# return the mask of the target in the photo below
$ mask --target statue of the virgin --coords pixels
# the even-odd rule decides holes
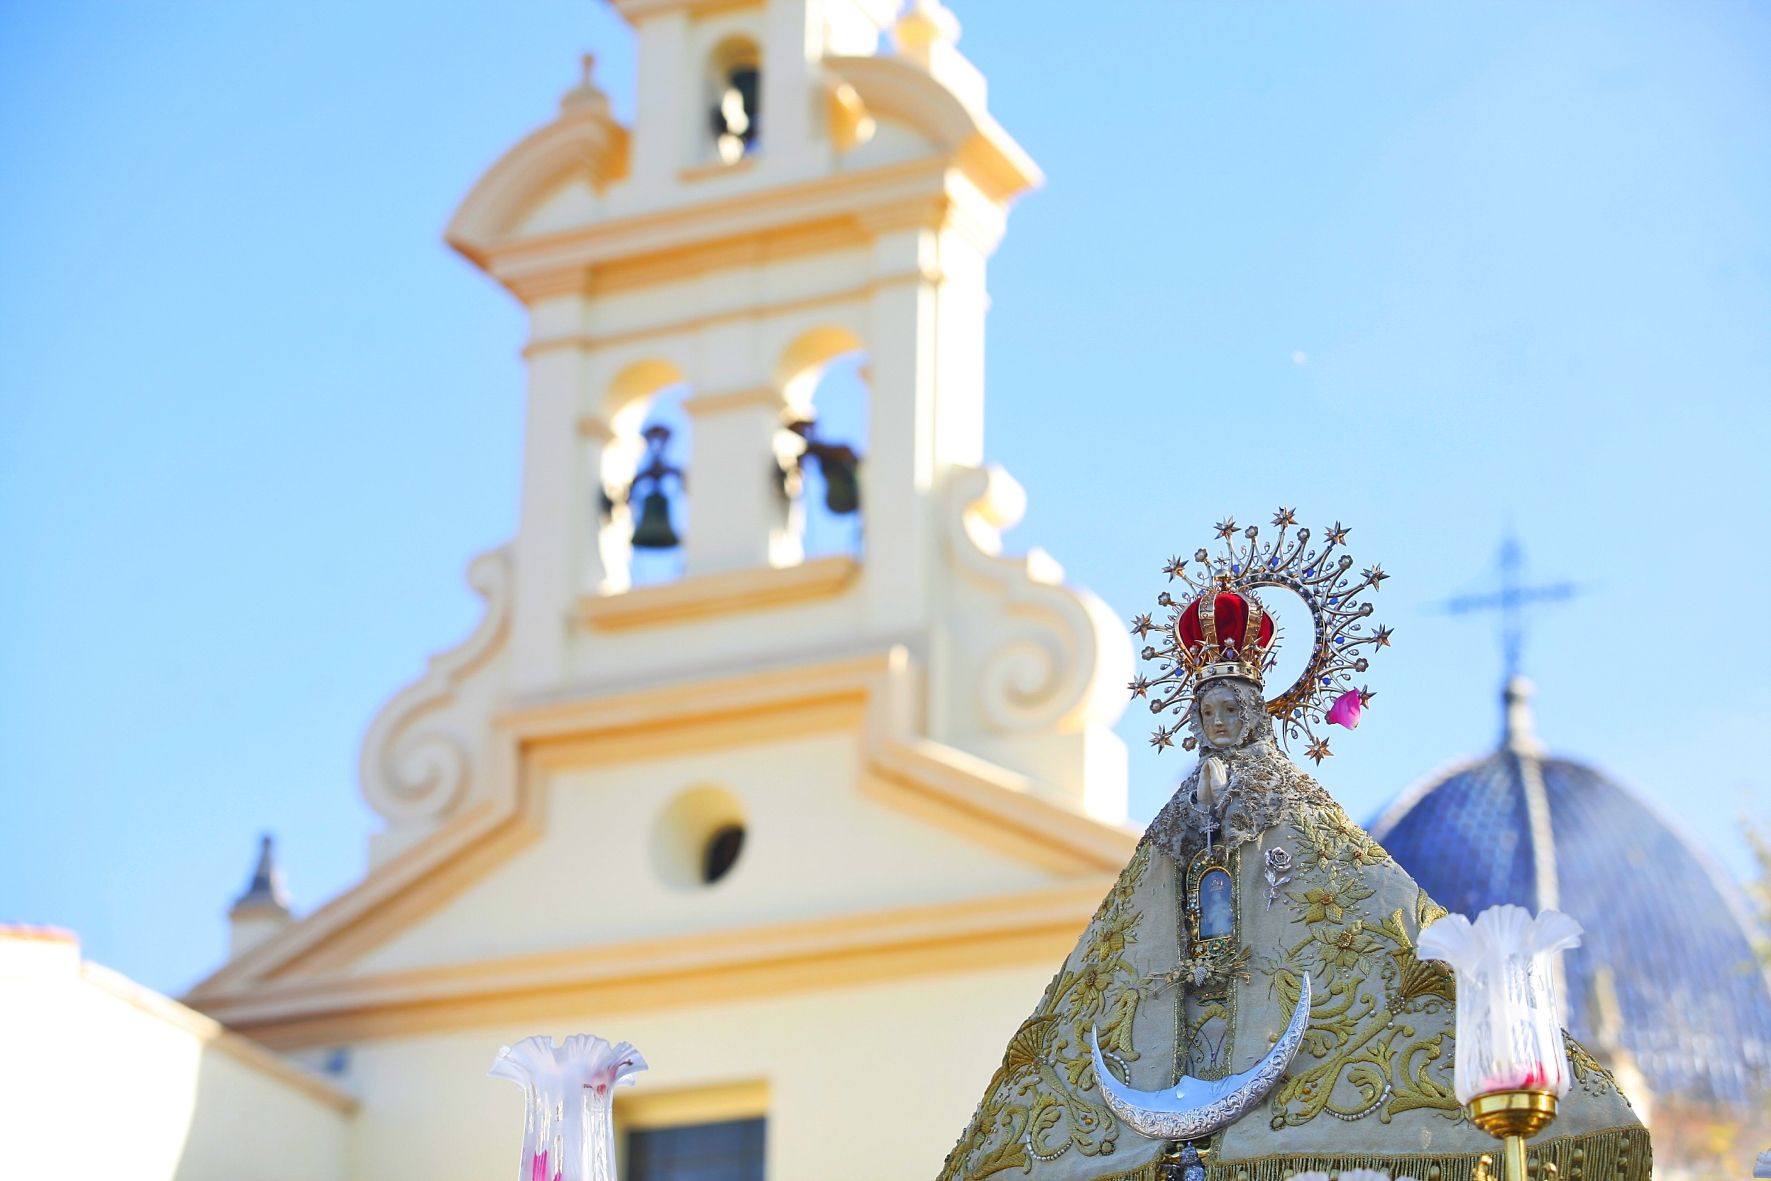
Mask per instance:
[[[1355,726],[1372,695],[1352,682],[1391,633],[1372,624],[1370,597],[1387,575],[1375,566],[1355,573],[1338,523],[1315,546],[1289,510],[1279,511],[1271,541],[1228,520],[1216,528],[1223,547],[1165,567],[1187,593],[1158,597],[1167,619],[1133,621],[1156,672],[1133,681],[1131,692],[1176,722],[1156,729],[1153,744],[1198,752],[1198,760],[1158,816],[1033,1012],[1014,1034],[969,1126],[946,1161],[939,1181],[1280,1181],[1302,1172],[1371,1168],[1424,1181],[1472,1181],[1497,1145],[1467,1118],[1453,1091],[1455,997],[1450,971],[1415,954],[1418,932],[1444,913],[1281,747],[1299,743],[1318,764],[1328,754],[1327,725]],[[1608,1073],[1569,1038],[1574,1083],[1549,1134],[1531,1144],[1532,1160],[1554,1165],[1561,1181],[1647,1181],[1651,1165],[1648,1135]],[[1313,648],[1294,682],[1269,696],[1278,629],[1257,592],[1300,599],[1313,624]]]

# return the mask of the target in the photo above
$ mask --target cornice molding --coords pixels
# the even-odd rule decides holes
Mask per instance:
[[[515,280],[508,285],[513,294],[525,305],[559,297],[582,296],[589,294],[593,286],[591,271],[580,266],[561,270],[525,276]]]
[[[211,1015],[264,1044],[281,1049],[403,1035],[470,1024],[550,1019],[575,1011],[634,1012],[781,995],[899,978],[1051,961],[1071,947],[1114,879],[1102,873],[1056,887],[1009,895],[671,937],[369,976],[338,975],[267,983],[250,993],[210,1002]]]
[[[588,350],[610,348],[647,340],[691,335],[709,326],[753,319],[764,319],[806,311],[827,309],[835,305],[867,301],[882,285],[906,278],[939,279],[915,272],[906,272],[905,276],[890,275],[863,283],[809,296],[766,302],[670,320],[651,326],[598,334],[576,332],[535,339],[525,346],[522,355],[527,359],[560,349]],[[685,277],[699,272],[693,269],[677,277]]]
[[[916,226],[939,230],[951,220],[978,249],[986,254],[1001,240],[1003,214],[980,209],[979,189],[942,158],[925,158],[857,173],[844,174],[733,195],[720,200],[649,212],[548,234],[475,243],[471,251],[451,237],[452,243],[522,300],[534,291],[555,294],[579,290],[586,273],[592,294],[671,281],[714,269],[738,250],[753,251],[757,238],[770,243],[769,256],[786,257],[772,245],[780,238],[786,246],[810,229],[820,240],[806,249],[839,247],[849,241],[859,244],[883,229]]]
[[[748,387],[713,391],[685,399],[682,404],[684,412],[694,418],[704,415],[723,413],[732,409],[755,408],[779,411],[785,410],[787,404],[784,394],[771,386],[759,385]]]
[[[840,214],[814,222],[774,227],[762,234],[690,243],[681,249],[601,263],[592,271],[591,295],[600,297],[699,277],[724,269],[757,265],[869,247],[871,239],[855,218]]]
[[[944,190],[948,160],[926,157],[860,172],[842,173],[733,193],[720,198],[636,213],[580,227],[524,237],[491,240],[475,245],[490,273],[507,284],[525,274],[575,265],[590,266],[637,259],[694,246],[730,249],[731,240],[823,221],[852,218],[873,207]]]
[[[630,589],[614,595],[584,595],[579,602],[580,617],[587,626],[602,631],[616,631],[678,623],[713,616],[729,617],[735,614],[834,597],[856,582],[861,565],[847,556],[831,556],[780,568],[755,568],[686,577],[675,582]]]
[[[757,6],[761,0],[611,0],[612,6],[630,25],[636,25],[647,18],[679,11],[691,13],[710,13],[740,8]]]
[[[747,155],[729,163],[721,160],[709,160],[683,167],[677,174],[679,180],[685,183],[694,183],[699,181],[738,174],[754,169],[758,158],[754,155]]]

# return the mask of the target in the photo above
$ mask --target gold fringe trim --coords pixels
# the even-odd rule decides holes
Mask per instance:
[[[1321,1171],[1335,1178],[1342,1169],[1379,1169],[1394,1177],[1407,1176],[1420,1181],[1472,1181],[1481,1153],[1439,1154],[1370,1154],[1274,1155],[1226,1161],[1207,1160],[1207,1181],[1286,1181],[1300,1172]],[[1555,1164],[1557,1181],[1649,1181],[1652,1169],[1652,1151],[1647,1130],[1638,1125],[1535,1141],[1527,1146],[1528,1175],[1543,1179],[1542,1164],[1546,1159]],[[1160,1160],[1130,1171],[1096,1176],[1092,1181],[1165,1181]],[[1501,1145],[1497,1140],[1492,1155],[1495,1177],[1501,1172]]]
[[[1106,1175],[1092,1179],[1092,1181],[1163,1181],[1160,1172],[1161,1162],[1157,1161],[1132,1171]]]

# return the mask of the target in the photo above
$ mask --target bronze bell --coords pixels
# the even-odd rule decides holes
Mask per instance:
[[[825,481],[825,503],[828,510],[835,515],[847,515],[857,512],[860,506],[860,490],[858,480],[858,461],[852,454],[842,455],[827,454],[821,456],[821,466]]]
[[[639,519],[635,526],[632,537],[632,546],[637,549],[669,549],[677,547],[681,541],[671,522],[668,495],[655,489],[644,496]]]

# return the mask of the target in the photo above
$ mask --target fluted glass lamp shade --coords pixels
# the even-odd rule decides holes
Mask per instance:
[[[1563,1013],[1558,987],[1561,952],[1579,945],[1582,928],[1571,916],[1547,908],[1534,917],[1522,907],[1502,904],[1483,911],[1473,923],[1461,915],[1446,915],[1421,932],[1418,943],[1420,957],[1447,962],[1456,974],[1456,1020],[1454,1084],[1459,1101],[1466,1104],[1478,1096],[1501,1091],[1531,1090],[1565,1096],[1570,1082],[1570,1068],[1562,1033]]]
[[[648,1067],[643,1058],[628,1042],[613,1044],[593,1035],[573,1035],[556,1044],[551,1037],[537,1036],[501,1048],[488,1074],[515,1082],[525,1090],[525,1126],[519,1181],[615,1181],[612,1109],[614,1088],[635,1083],[634,1075]]]

